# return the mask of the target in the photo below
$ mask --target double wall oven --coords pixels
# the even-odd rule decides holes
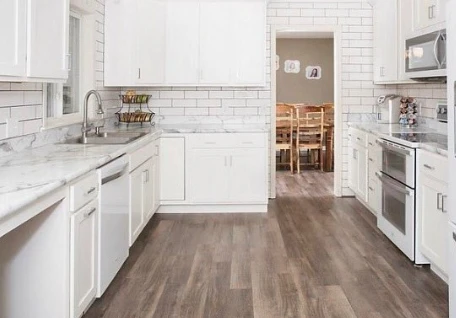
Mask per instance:
[[[382,166],[381,170],[377,175],[382,184],[381,207],[381,212],[378,216],[377,221],[377,226],[408,258],[418,264],[427,263],[426,259],[422,257],[417,248],[416,239],[415,186],[416,151],[414,147],[409,147],[383,139],[378,139],[377,142],[382,148]]]

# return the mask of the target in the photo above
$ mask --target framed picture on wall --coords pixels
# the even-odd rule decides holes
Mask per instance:
[[[321,79],[321,73],[322,71],[320,66],[307,66],[306,69],[306,78],[312,80],[316,80]]]
[[[296,74],[300,72],[300,61],[296,60],[286,60],[284,64],[284,69],[285,73],[294,73]]]

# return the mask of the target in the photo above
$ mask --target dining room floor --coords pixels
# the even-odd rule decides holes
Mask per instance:
[[[300,175],[280,170],[277,174],[277,198],[270,201],[269,212],[265,214],[203,214],[155,215],[131,249],[129,258],[103,297],[95,301],[84,318],[103,317],[109,318],[184,317],[256,317],[260,318],[299,317],[361,317],[389,318],[398,317],[448,317],[448,286],[426,266],[417,269],[377,228],[375,217],[354,198],[337,198],[332,195],[332,174],[318,171],[304,171]]]

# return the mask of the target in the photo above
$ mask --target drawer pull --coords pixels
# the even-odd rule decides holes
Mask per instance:
[[[371,146],[373,146],[373,143],[371,142],[367,143]]]
[[[441,211],[443,211],[443,209],[440,204],[442,196],[442,193],[437,193],[437,209]],[[442,201],[443,203],[443,200]]]
[[[374,160],[371,158],[369,158],[369,161],[373,162]]]
[[[375,190],[371,187],[369,187],[370,192],[371,191],[373,191]]]
[[[96,187],[94,187],[90,188],[87,192],[87,196],[88,195],[92,193],[96,190]]]
[[[95,206],[94,208],[92,208],[89,212],[85,214],[85,218],[87,218],[91,215],[96,211],[96,210]]]
[[[358,136],[357,139],[359,142],[361,140]]]
[[[448,212],[447,211],[445,208],[445,200],[447,197],[447,195],[442,195],[442,202],[441,211],[444,213]]]
[[[453,235],[453,240],[456,241],[456,234],[454,231],[453,233],[452,237]]]
[[[254,143],[250,141],[247,142],[242,142],[242,144],[252,145]]]
[[[431,170],[435,170],[435,167],[433,167],[427,164],[424,164],[423,166],[428,169]]]
[[[217,143],[215,142],[205,142],[205,144],[210,145],[214,145]]]

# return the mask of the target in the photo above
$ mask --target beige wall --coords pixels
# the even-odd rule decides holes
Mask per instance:
[[[334,58],[333,39],[277,39],[277,53],[280,58],[280,68],[277,72],[277,101],[288,103],[301,103],[306,102],[314,104],[321,104],[325,102],[333,102],[334,98]],[[320,66],[322,70],[321,79],[317,80],[310,80],[306,78],[305,70],[307,66]],[[285,73],[284,68],[284,64],[286,60],[300,60],[301,71],[298,73]]]

